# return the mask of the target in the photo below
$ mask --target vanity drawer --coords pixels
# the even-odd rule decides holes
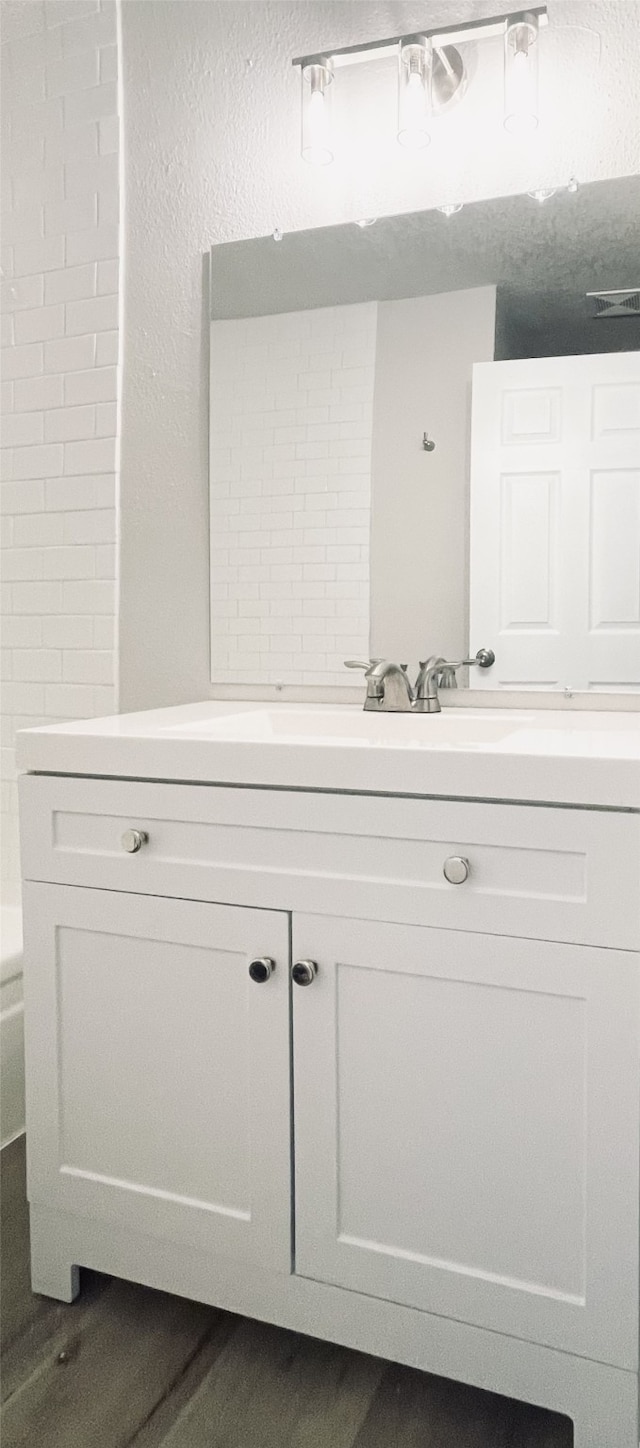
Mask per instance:
[[[634,949],[640,944],[640,815],[562,808],[363,795],[338,795],[262,789],[28,775],[20,779],[23,875],[33,880],[352,917]],[[445,861],[468,860],[468,878],[459,884],[449,883],[444,874]],[[134,853],[128,853],[122,842],[127,830],[148,836]]]

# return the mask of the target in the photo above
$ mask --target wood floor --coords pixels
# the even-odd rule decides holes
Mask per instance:
[[[2,1152],[2,1448],[212,1448],[571,1448],[572,1430],[566,1419],[448,1381],[134,1285],[84,1272],[80,1297],[71,1307],[32,1296],[29,1288],[27,1212],[24,1187],[24,1148],[21,1140]]]

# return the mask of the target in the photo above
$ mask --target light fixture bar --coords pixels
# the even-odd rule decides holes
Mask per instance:
[[[328,49],[322,52],[295,58],[292,62],[293,66],[304,67],[315,64],[325,66],[331,60],[334,69],[374,59],[382,59],[397,55],[398,47],[412,43],[423,44],[427,41],[433,41],[438,47],[504,35],[505,26],[515,12],[510,11],[497,16],[478,21],[465,22],[453,27],[427,28],[421,31],[336,49]],[[527,13],[537,18],[538,28],[542,28],[548,24],[547,6],[529,7]]]

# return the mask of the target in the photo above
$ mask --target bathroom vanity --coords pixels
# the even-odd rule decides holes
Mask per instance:
[[[436,717],[367,714],[356,708],[210,703],[25,732],[20,738],[24,902],[29,1186],[34,1290],[65,1300],[77,1294],[79,1265],[126,1277],[546,1406],[573,1418],[576,1448],[637,1448],[640,1130],[640,736],[634,713],[446,709]]]

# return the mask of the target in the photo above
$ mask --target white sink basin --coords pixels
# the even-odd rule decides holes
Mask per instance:
[[[338,709],[281,706],[200,719],[169,726],[161,732],[183,738],[252,741],[258,744],[370,747],[423,749],[452,748],[472,749],[501,742],[519,728],[534,725],[535,715],[464,710],[457,713],[447,710],[435,715],[418,715],[406,713],[375,713],[349,707]]]

